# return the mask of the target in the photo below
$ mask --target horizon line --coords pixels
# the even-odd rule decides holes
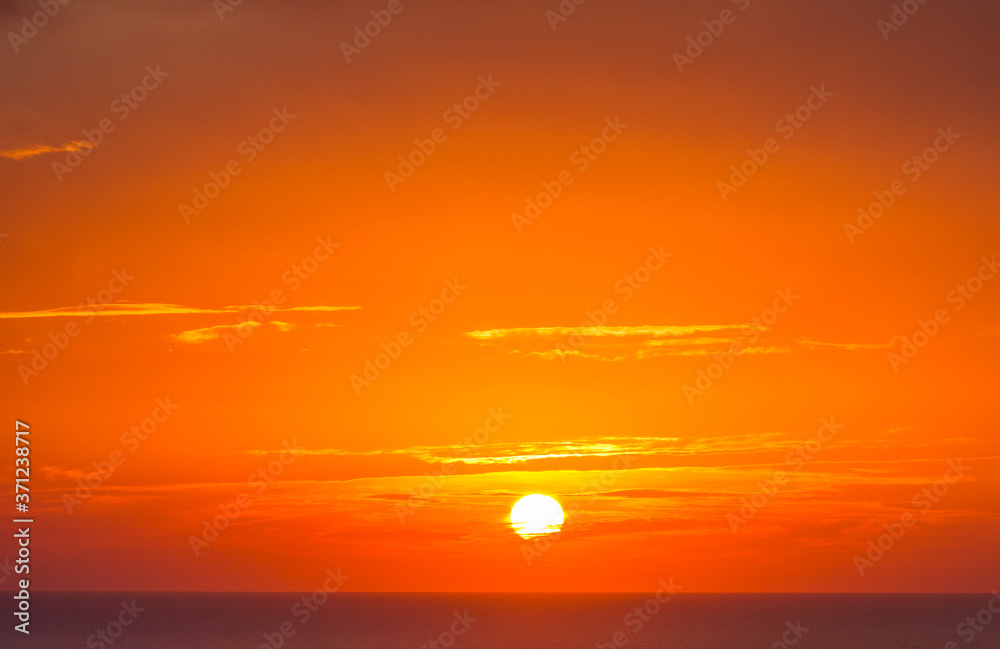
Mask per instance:
[[[335,595],[500,595],[649,595],[657,591],[387,591],[373,590],[343,591],[339,590],[328,594]],[[673,595],[691,594],[696,595],[981,595],[995,593],[996,589],[988,591],[694,591],[678,592]],[[313,591],[285,590],[256,591],[252,590],[239,591],[225,590],[38,590],[32,589],[34,594],[173,594],[297,594],[308,593]],[[0,589],[0,592],[18,592],[15,590]]]

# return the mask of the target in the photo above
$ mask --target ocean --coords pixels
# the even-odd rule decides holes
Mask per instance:
[[[994,623],[989,605],[1000,611],[1000,598],[992,595],[680,594],[665,602],[646,594],[392,594],[334,593],[327,601],[296,593],[40,593],[32,595],[31,636],[13,632],[10,615],[1,634],[4,647],[119,649],[327,649],[615,649],[619,647],[701,649],[994,649],[1000,645],[1000,618]]]

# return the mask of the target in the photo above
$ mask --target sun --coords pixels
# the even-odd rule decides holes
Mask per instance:
[[[558,532],[564,521],[564,513],[559,503],[552,497],[540,494],[532,494],[523,497],[515,503],[510,514],[510,521],[515,532],[523,538],[528,539]]]

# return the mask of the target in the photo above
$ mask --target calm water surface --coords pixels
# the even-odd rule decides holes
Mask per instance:
[[[679,594],[663,605],[645,594],[556,595],[478,594],[334,594],[325,603],[303,602],[300,594],[203,594],[123,593],[81,594],[33,593],[34,605],[30,639],[14,633],[8,620],[0,633],[3,647],[142,649],[256,649],[260,647],[382,649],[433,649],[432,641],[444,649],[611,649],[616,646],[645,648],[722,649],[917,649],[995,649],[1000,646],[1000,618],[981,626],[972,638],[972,627],[958,627],[969,615],[987,619],[984,610],[992,595],[751,595]],[[135,599],[135,622],[119,628],[117,619],[129,620],[134,613],[124,611]],[[112,642],[108,645],[97,634],[101,629]]]

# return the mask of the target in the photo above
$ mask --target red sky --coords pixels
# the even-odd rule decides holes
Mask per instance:
[[[326,568],[343,568],[351,591],[642,591],[671,576],[688,591],[984,591],[996,586],[1000,287],[990,267],[1000,249],[996,193],[996,5],[984,2],[926,3],[896,31],[879,31],[893,10],[889,2],[586,2],[553,29],[545,13],[558,3],[408,3],[348,62],[340,46],[387,4],[245,2],[220,18],[210,2],[73,1],[29,39],[0,53],[0,283],[0,398],[6,418],[31,422],[37,587],[55,590],[311,590]],[[514,501],[527,493],[548,493],[577,514],[545,551],[515,536],[506,518]],[[676,56],[727,7],[731,23],[679,72]],[[913,523],[872,566],[855,559],[905,515]],[[20,33],[35,4],[0,3],[1,31]],[[77,484],[110,458],[122,461],[86,498],[74,501]],[[240,512],[206,547],[194,540],[221,508]],[[970,469],[928,501],[921,493],[960,461]],[[434,146],[407,178],[398,158]],[[879,194],[890,206],[857,226]],[[524,209],[543,192],[558,194],[536,212]],[[420,507],[401,515],[412,490],[425,496]],[[3,462],[3,487],[9,495],[14,465]],[[750,178],[731,178],[745,161]]]

